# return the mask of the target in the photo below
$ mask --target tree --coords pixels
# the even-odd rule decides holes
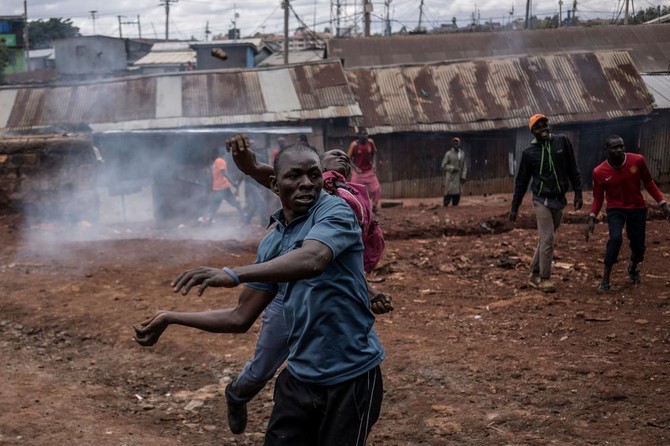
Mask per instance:
[[[0,83],[4,83],[4,70],[7,65],[8,65],[9,61],[9,50],[5,44],[3,43],[5,42],[0,42]]]
[[[79,28],[73,25],[71,19],[55,18],[51,18],[45,21],[41,20],[33,21],[29,23],[29,45],[31,49],[40,49],[52,47],[54,40],[63,38],[79,36]]]
[[[641,24],[659,17],[659,11],[661,15],[665,15],[669,13],[670,7],[664,5],[660,8],[654,7],[649,7],[645,10],[640,10],[635,14],[633,22],[635,24]]]

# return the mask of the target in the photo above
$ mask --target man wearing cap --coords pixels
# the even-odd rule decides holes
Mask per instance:
[[[528,148],[523,151],[515,183],[514,192],[509,217],[511,221],[515,221],[523,198],[530,182],[539,236],[538,244],[530,266],[529,286],[536,288],[544,292],[555,292],[555,284],[550,280],[553,257],[555,233],[561,222],[564,208],[567,204],[566,195],[571,184],[574,191],[574,209],[578,210],[583,206],[581,178],[571,141],[564,135],[552,134],[548,125],[548,118],[541,114],[534,114],[529,121],[529,128],[534,137]]]
[[[441,167],[445,174],[445,188],[443,204],[446,208],[451,201],[457,207],[460,201],[461,189],[462,184],[466,182],[467,169],[465,156],[464,152],[461,148],[461,142],[459,137],[453,137],[451,143],[451,147],[445,154],[442,160]]]

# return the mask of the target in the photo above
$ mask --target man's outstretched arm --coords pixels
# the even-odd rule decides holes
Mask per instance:
[[[273,169],[270,165],[257,161],[256,156],[250,145],[249,138],[243,134],[237,134],[226,141],[226,148],[232,155],[233,160],[240,171],[251,177],[257,182],[267,188],[270,188],[270,177],[273,173]]]
[[[216,333],[242,333],[247,331],[274,297],[273,293],[244,287],[240,293],[237,307],[203,312],[190,312],[160,311],[150,318],[144,321],[138,326],[134,326],[135,334],[134,338],[140,345],[147,346],[154,345],[169,325],[180,325],[194,328],[204,331]]]

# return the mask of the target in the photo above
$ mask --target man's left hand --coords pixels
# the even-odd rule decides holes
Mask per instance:
[[[581,209],[583,205],[583,199],[581,198],[575,198],[574,201],[574,209],[577,210]]]
[[[227,273],[221,269],[208,267],[200,267],[195,269],[186,271],[180,274],[171,284],[175,293],[181,291],[183,295],[187,295],[192,287],[199,285],[198,292],[198,296],[202,295],[207,287],[222,287],[233,288],[237,286],[233,278]]]
[[[666,219],[670,219],[670,209],[667,203],[663,203],[661,206],[661,208],[666,218]]]

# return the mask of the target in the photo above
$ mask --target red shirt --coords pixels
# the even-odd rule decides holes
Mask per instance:
[[[348,155],[355,166],[362,172],[372,171],[374,166],[374,158],[376,151],[376,147],[374,143],[370,138],[365,144],[361,143],[359,139],[352,142],[348,150]]]
[[[219,157],[214,162],[212,166],[212,173],[213,177],[212,190],[224,190],[230,188],[230,183],[226,177],[225,173],[227,169],[227,164],[224,159]]]
[[[640,188],[641,184],[657,202],[663,201],[663,196],[652,178],[643,156],[638,154],[626,153],[623,165],[619,168],[612,167],[608,161],[604,161],[593,170],[593,202],[591,208],[591,214],[598,215],[605,198],[607,202],[607,209],[612,208],[635,209],[646,208],[646,203]]]

